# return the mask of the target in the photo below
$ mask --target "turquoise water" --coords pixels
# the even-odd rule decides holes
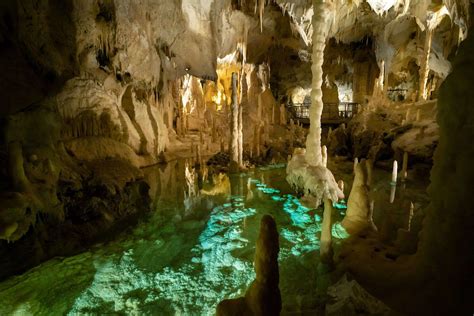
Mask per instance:
[[[12,278],[0,284],[0,315],[96,315],[100,314],[141,315],[213,315],[217,304],[224,299],[243,295],[247,287],[254,278],[253,259],[260,219],[263,214],[271,214],[276,220],[280,236],[280,285],[285,311],[308,310],[318,305],[315,293],[316,272],[322,216],[322,210],[315,210],[303,206],[291,191],[285,180],[285,166],[274,166],[230,177],[230,186],[223,190],[214,190],[215,195],[191,194],[184,178],[183,162],[176,162],[168,166],[147,170],[147,177],[151,182],[151,192],[155,195],[154,212],[148,215],[135,227],[123,233],[115,240],[106,244],[97,245],[88,251],[72,257],[52,259],[20,276]],[[212,189],[212,184],[204,182],[204,188]],[[191,192],[199,192],[196,183]]]

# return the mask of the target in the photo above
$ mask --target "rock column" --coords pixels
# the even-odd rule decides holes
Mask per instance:
[[[312,22],[313,26],[313,37],[312,41],[313,45],[312,60],[312,81],[311,106],[309,110],[310,122],[310,127],[306,142],[306,159],[309,165],[318,166],[322,164],[321,143],[321,117],[323,108],[322,95],[322,91],[323,73],[322,66],[324,59],[324,50],[326,45],[328,17],[328,10],[327,5],[324,0],[313,0],[314,13]]]
[[[432,35],[432,31],[428,28],[427,28],[425,36],[424,50],[423,51],[420,63],[419,83],[418,100],[427,100],[427,92],[426,87],[430,68],[429,67],[429,60],[431,49]]]
[[[216,315],[220,316],[227,315],[279,315],[282,307],[280,290],[279,289],[279,269],[278,264],[279,242],[279,236],[274,218],[269,215],[264,215],[261,220],[260,230],[256,246],[255,259],[254,263],[256,275],[256,279],[250,285],[246,292],[245,297],[225,300],[219,303],[217,307]]]
[[[237,74],[232,72],[232,96],[231,119],[231,149],[230,147],[231,155],[231,162],[234,162],[238,164],[239,160],[239,109],[237,97]]]

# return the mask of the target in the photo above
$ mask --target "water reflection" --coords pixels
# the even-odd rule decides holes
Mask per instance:
[[[149,183],[155,211],[150,214],[134,229],[125,233],[113,242],[95,248],[85,253],[63,260],[52,260],[33,270],[0,285],[1,314],[10,315],[16,313],[41,315],[62,314],[92,314],[173,315],[177,314],[196,315],[214,314],[217,303],[223,299],[242,295],[254,276],[253,257],[261,216],[269,213],[275,218],[280,232],[280,288],[283,299],[283,312],[294,312],[313,309],[317,303],[316,289],[318,253],[322,214],[322,210],[307,208],[294,196],[285,180],[286,173],[283,165],[232,176],[207,170],[207,166],[194,165],[189,162],[182,160],[144,169],[146,178]],[[333,238],[345,238],[336,223],[332,232]],[[378,189],[387,203],[390,188]],[[335,220],[342,219],[344,204],[341,208]]]

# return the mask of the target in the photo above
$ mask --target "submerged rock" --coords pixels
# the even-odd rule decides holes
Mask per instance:
[[[372,296],[354,280],[348,281],[346,274],[336,283],[328,288],[327,293],[330,298],[330,302],[326,306],[325,316],[336,316],[343,315],[347,316],[356,315],[394,315],[393,311],[382,302]]]

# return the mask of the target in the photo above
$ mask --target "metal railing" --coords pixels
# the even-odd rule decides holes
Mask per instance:
[[[321,119],[323,124],[324,122],[332,123],[343,122],[349,119],[356,114],[358,110],[359,104],[355,102],[340,102],[338,103],[324,103],[322,115]],[[288,110],[293,118],[293,119],[303,121],[309,120],[309,108],[311,104],[309,102],[301,103],[294,103],[290,102],[287,105]]]

